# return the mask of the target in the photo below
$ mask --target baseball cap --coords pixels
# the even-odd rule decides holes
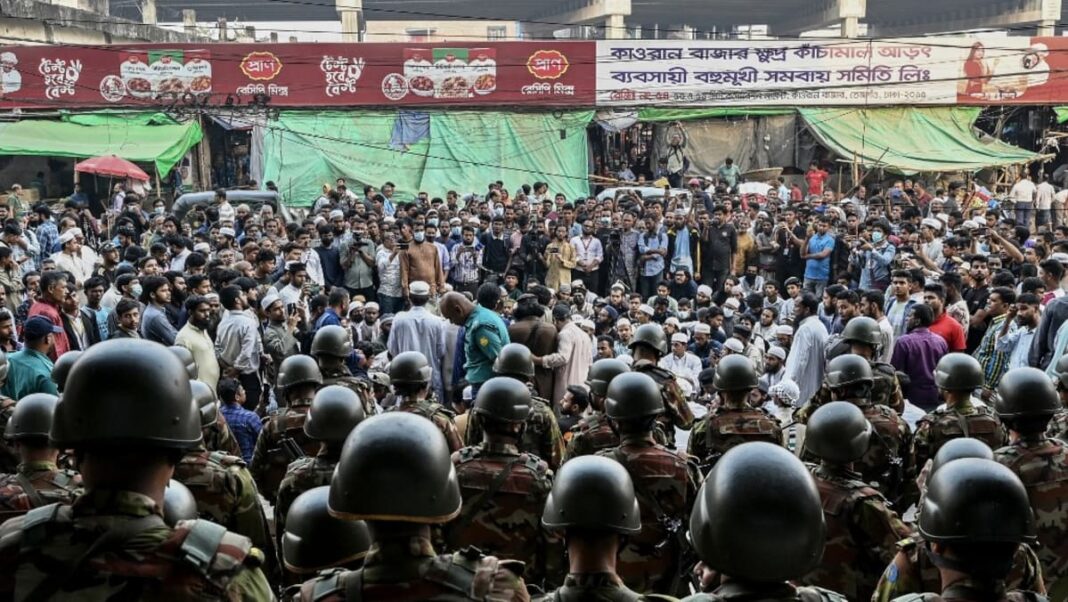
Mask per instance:
[[[50,320],[43,316],[35,316],[28,319],[25,324],[23,332],[26,340],[38,340],[43,338],[48,334],[55,334],[62,333],[63,329],[55,326]]]

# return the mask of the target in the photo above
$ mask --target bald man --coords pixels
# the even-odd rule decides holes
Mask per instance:
[[[472,395],[476,395],[482,384],[494,376],[493,363],[502,347],[510,342],[506,324],[495,310],[500,300],[499,288],[495,285],[487,283],[478,288],[477,305],[460,293],[454,292],[446,293],[441,299],[439,308],[442,316],[454,324],[463,327],[463,340],[464,366],[467,382],[472,386]]]

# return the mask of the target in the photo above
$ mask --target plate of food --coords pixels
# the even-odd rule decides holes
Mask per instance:
[[[452,76],[444,79],[441,84],[439,91],[439,96],[450,98],[464,98],[469,96],[470,84],[467,78],[462,76]]]
[[[496,76],[493,74],[481,74],[475,81],[473,89],[477,94],[484,95],[491,93],[496,89]]]
[[[131,96],[143,98],[151,96],[152,92],[152,83],[148,79],[141,77],[134,77],[127,80],[125,84],[128,91]]]
[[[434,82],[430,77],[423,75],[420,75],[409,78],[408,83],[409,89],[417,95],[422,96],[431,96],[434,92]]]
[[[212,85],[212,81],[210,76],[203,75],[193,78],[189,85],[189,91],[196,93],[201,93],[210,92]]]
[[[169,77],[161,80],[158,84],[157,93],[161,95],[167,95],[171,94],[176,95],[182,94],[185,90],[185,86],[180,78],[176,77]]]

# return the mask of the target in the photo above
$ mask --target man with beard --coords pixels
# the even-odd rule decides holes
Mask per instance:
[[[171,292],[171,300],[164,307],[167,319],[174,328],[178,329],[184,324],[187,318],[184,308],[184,304],[188,294],[187,286],[184,275],[180,272],[172,271],[164,272],[164,277],[169,281]]]
[[[764,357],[764,373],[758,377],[759,387],[762,391],[767,391],[782,381],[785,373],[784,366],[787,354],[786,349],[776,345],[771,347]]]
[[[209,302],[205,297],[194,295],[186,299],[185,304],[188,320],[175,337],[174,344],[188,349],[192,355],[197,368],[197,379],[215,390],[220,376],[220,368],[215,353],[214,345],[208,332],[211,322],[211,307]]]
[[[713,290],[719,290],[723,286],[723,281],[730,272],[734,262],[734,257],[738,249],[738,236],[732,224],[726,223],[726,210],[724,206],[718,204],[713,210],[710,224],[702,224],[700,252],[700,268],[702,283],[711,286]]]
[[[1038,296],[1031,293],[1019,295],[1015,304],[1009,306],[1006,319],[997,333],[996,350],[1008,358],[1007,371],[1017,368],[1029,366],[1028,356],[1039,320],[1040,312],[1040,300]],[[1016,327],[1014,330],[1010,328],[1015,320]]]

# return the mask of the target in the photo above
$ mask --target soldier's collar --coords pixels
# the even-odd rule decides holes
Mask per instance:
[[[87,489],[72,505],[75,515],[85,516],[100,515],[125,515],[135,517],[144,517],[154,514],[162,517],[162,507],[150,497],[141,493],[125,490],[103,489]]]
[[[497,454],[516,456],[520,454],[517,444],[508,442],[484,440],[481,446],[484,451]]]
[[[390,559],[403,558],[423,558],[437,556],[432,544],[429,538],[418,535],[409,536],[386,539],[373,543],[365,560],[365,567],[377,564],[388,563]]]
[[[23,474],[46,471],[54,471],[58,470],[57,464],[55,462],[48,460],[35,460],[37,461],[32,461],[20,463],[17,468],[18,472]]]

